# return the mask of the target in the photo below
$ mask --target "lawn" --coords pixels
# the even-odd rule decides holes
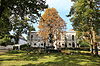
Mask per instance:
[[[38,54],[30,53],[32,54],[27,54],[27,52],[22,52],[22,51],[18,53],[14,52],[16,53],[8,53],[0,55],[0,66],[100,66],[100,57],[97,57],[89,55],[75,54],[70,54],[56,53],[42,54]]]

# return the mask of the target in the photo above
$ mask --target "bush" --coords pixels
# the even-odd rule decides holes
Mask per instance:
[[[90,51],[90,47],[81,47],[77,48],[67,48],[67,50],[79,50]]]
[[[89,47],[89,43],[85,42],[81,42],[80,45],[80,47]]]
[[[26,50],[30,48],[30,45],[28,44],[23,44],[25,45],[21,45],[20,48],[22,50]]]
[[[12,50],[7,53],[11,54],[22,53],[26,51],[16,50]]]
[[[11,42],[11,38],[9,36],[5,36],[2,38],[0,38],[0,45],[3,46],[12,45],[14,43]]]

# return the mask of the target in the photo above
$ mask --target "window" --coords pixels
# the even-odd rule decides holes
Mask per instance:
[[[41,44],[42,46],[44,45],[42,44]]]
[[[60,45],[60,42],[59,43]]]
[[[76,45],[79,47],[79,44]]]
[[[71,46],[71,43],[69,43],[69,46]]]
[[[33,37],[33,35],[31,35],[31,40]]]
[[[75,47],[75,43],[73,41],[72,43],[72,47]]]
[[[36,45],[36,43],[33,44]]]
[[[72,35],[72,39],[74,42],[74,35]]]
[[[63,46],[65,45],[63,44],[62,44]]]

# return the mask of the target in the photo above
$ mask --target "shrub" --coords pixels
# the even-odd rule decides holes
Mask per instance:
[[[22,50],[27,50],[31,47],[30,46],[29,44],[23,44],[25,45],[21,45],[20,48]]]
[[[81,42],[80,45],[80,47],[89,47],[89,43],[85,42]]]
[[[22,53],[26,51],[16,50],[12,50],[7,53],[11,54]]]

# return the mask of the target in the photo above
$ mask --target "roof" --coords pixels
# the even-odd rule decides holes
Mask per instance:
[[[74,29],[70,29],[69,31],[74,31]]]

